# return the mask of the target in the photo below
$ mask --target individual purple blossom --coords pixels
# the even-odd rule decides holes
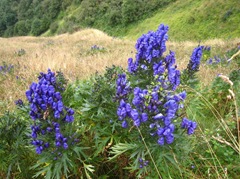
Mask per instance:
[[[137,62],[134,62],[132,58],[129,58],[128,61],[128,72],[131,73],[135,73],[137,70],[138,66]]]
[[[67,143],[63,143],[63,148],[66,149],[68,148],[68,144]]]
[[[124,128],[128,128],[128,123],[125,119],[122,123],[122,127]]]
[[[166,66],[166,68],[169,68],[170,66],[174,66],[176,61],[175,54],[175,52],[171,51],[170,52],[164,59]]]
[[[157,142],[160,146],[162,146],[166,143],[164,141],[164,137],[160,137]]]
[[[148,92],[147,90],[143,90],[138,87],[134,88],[134,97],[132,102],[134,106],[135,105],[137,107],[143,106],[141,105],[143,104],[145,100],[145,96],[146,96]]]
[[[168,79],[169,81],[172,86],[172,90],[174,90],[175,92],[176,88],[180,85],[180,71],[176,69],[176,66],[169,66],[168,69]]]
[[[158,114],[153,117],[153,119],[157,120],[162,119],[164,119],[164,115],[161,113]]]
[[[207,61],[208,62],[206,63],[211,65],[213,63],[213,59],[211,58]]]
[[[23,101],[20,99],[19,99],[15,101],[15,104],[20,107],[24,105]]]
[[[126,118],[127,117],[131,117],[131,113],[132,109],[130,104],[125,102],[123,99],[120,101],[120,104],[117,111],[117,114],[119,118],[119,120],[122,120]]]
[[[141,123],[141,119],[139,114],[137,110],[135,109],[134,108],[131,112],[131,117],[135,126],[139,127]]]
[[[214,56],[215,62],[213,63],[217,64],[221,62],[221,60],[218,56]]]
[[[189,135],[193,134],[195,130],[197,127],[197,123],[187,119],[188,118],[184,118],[182,119],[181,128],[187,129],[187,131],[188,135]]]
[[[138,162],[139,160],[139,168],[142,168],[148,166],[149,162],[148,160],[145,160],[141,158],[139,158]]]
[[[118,100],[123,99],[125,99],[128,94],[130,91],[129,83],[128,82],[126,76],[126,74],[122,74],[118,75],[118,78],[116,84],[116,97]]]
[[[153,68],[154,74],[153,72],[154,76],[157,75],[162,75],[165,71],[165,64],[164,66],[163,61],[158,62],[160,63],[154,63]]]

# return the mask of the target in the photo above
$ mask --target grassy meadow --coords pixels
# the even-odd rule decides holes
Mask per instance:
[[[92,29],[88,29],[72,34],[65,34],[53,37],[15,37],[6,39],[1,38],[0,44],[6,48],[1,48],[1,64],[5,63],[14,65],[14,69],[13,74],[6,74],[4,77],[3,83],[1,83],[1,99],[3,107],[9,109],[13,104],[14,100],[20,98],[24,98],[24,92],[32,81],[36,78],[41,71],[45,71],[49,68],[55,71],[61,70],[69,81],[72,82],[78,79],[83,79],[89,77],[96,72],[102,72],[106,66],[111,66],[112,64],[126,66],[126,61],[134,50],[134,43],[127,40],[122,40],[108,36],[100,31]],[[94,44],[105,48],[101,51],[95,53],[91,48]],[[24,49],[26,53],[22,55],[17,54],[20,49]]]
[[[0,65],[6,64],[14,66],[12,73],[1,74],[1,91],[0,95],[1,99],[0,107],[2,112],[6,109],[11,109],[14,105],[15,100],[25,98],[25,91],[31,82],[35,80],[38,75],[41,71],[45,71],[49,68],[55,71],[62,71],[70,83],[73,82],[77,79],[86,79],[97,72],[103,72],[107,66],[109,67],[113,65],[127,67],[127,60],[131,57],[135,58],[135,41],[133,40],[121,39],[112,37],[96,29],[87,29],[71,34],[64,34],[52,37],[32,37],[28,36],[24,37],[0,38],[0,45],[1,47],[0,52]],[[167,41],[167,49],[176,52],[178,69],[182,70],[186,68],[192,51],[199,43],[197,42],[185,41],[181,42]],[[201,45],[211,46],[213,55],[223,54],[229,50],[236,47],[240,40],[240,39],[235,39],[230,41],[228,40],[214,39],[201,42]],[[220,73],[227,75],[231,69],[223,67],[220,65],[214,68],[203,63],[198,74],[203,85],[207,85]],[[90,50],[93,45],[96,45],[104,49],[98,51]],[[24,54],[20,54],[21,49],[25,50]]]

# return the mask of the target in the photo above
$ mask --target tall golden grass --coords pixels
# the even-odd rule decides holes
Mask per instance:
[[[96,72],[103,72],[106,66],[118,65],[123,67],[127,67],[127,58],[135,56],[135,42],[125,39],[120,39],[111,37],[101,31],[94,29],[86,29],[72,34],[67,34],[51,37],[22,37],[0,38],[0,66],[4,62],[15,66],[14,74],[7,74],[3,77],[0,76],[0,115],[3,111],[11,109],[14,105],[14,101],[20,98],[25,100],[25,91],[33,81],[37,81],[37,77],[40,72],[46,72],[49,67],[53,71],[57,71],[61,70],[69,81],[72,82],[77,79],[85,79]],[[173,42],[169,41],[167,45],[168,50],[172,50],[176,52],[178,68],[183,70],[187,65],[192,51],[198,44],[198,42]],[[212,68],[202,65],[199,74],[200,79],[202,80],[203,84],[207,84],[219,73],[229,74],[227,73],[232,69],[219,66],[218,68]],[[211,46],[216,52],[220,49],[226,50],[235,46],[240,39],[236,39],[231,41],[215,40],[207,41],[200,44]],[[91,46],[97,45],[106,49],[102,52],[91,53]],[[27,53],[21,56],[16,54],[20,49],[24,49]]]

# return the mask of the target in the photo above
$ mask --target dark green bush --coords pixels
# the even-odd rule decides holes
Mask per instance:
[[[27,23],[26,25],[26,21],[22,20],[20,21],[19,21],[15,24],[14,29],[14,34],[21,36],[29,35],[27,34],[30,32],[30,28],[29,30]]]

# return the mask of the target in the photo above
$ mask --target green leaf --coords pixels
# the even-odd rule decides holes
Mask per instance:
[[[130,150],[134,150],[138,148],[139,146],[135,144],[123,143],[119,143],[117,144],[112,147],[111,146],[112,151],[110,151],[110,155],[111,154],[115,155],[113,157],[109,157],[109,160],[113,160],[114,159],[120,155]]]
[[[89,172],[92,173],[95,171],[94,168],[94,166],[89,164],[89,165],[84,163],[83,162],[84,166],[85,173],[88,179],[91,179],[92,178],[89,173]]]

